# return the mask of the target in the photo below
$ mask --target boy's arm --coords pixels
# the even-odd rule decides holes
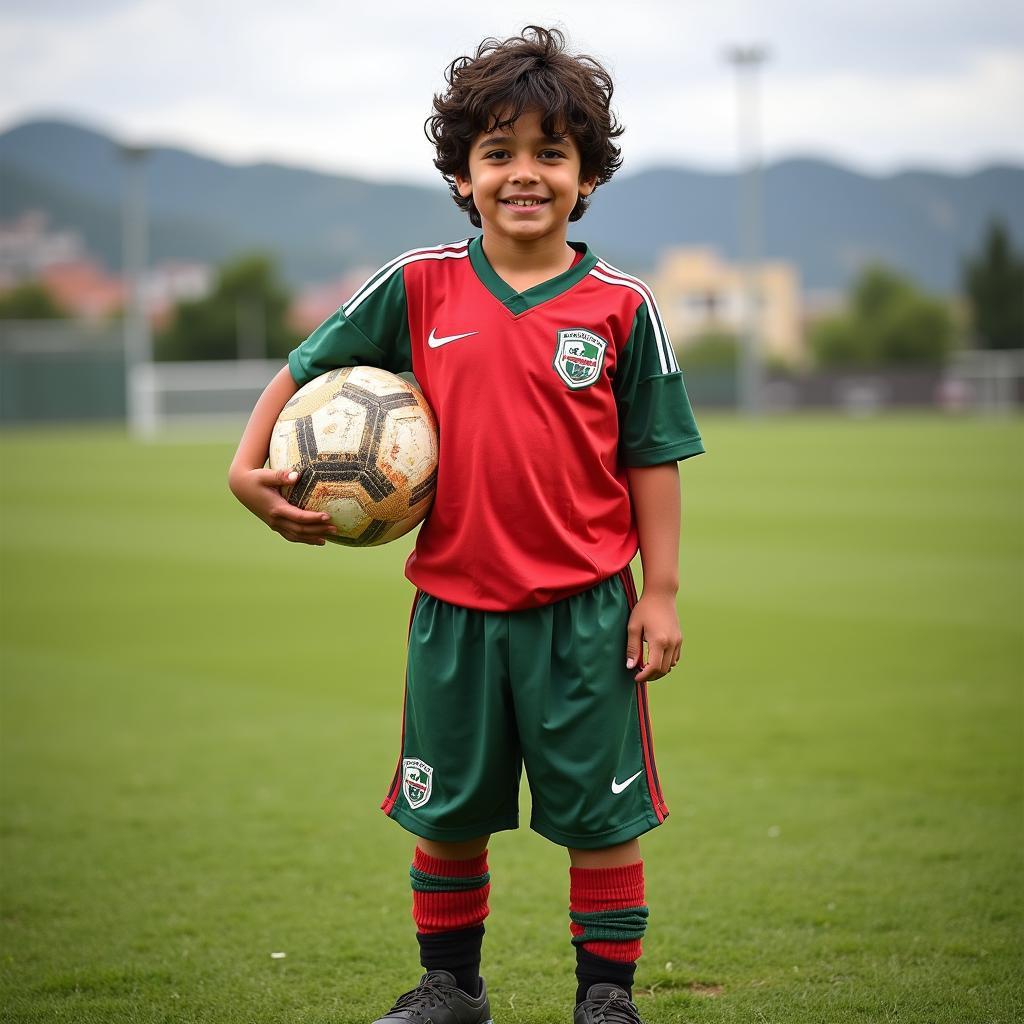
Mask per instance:
[[[318,545],[325,544],[324,536],[338,532],[328,521],[329,517],[324,513],[300,510],[284,499],[278,488],[294,481],[297,475],[286,470],[276,471],[263,468],[267,458],[274,425],[282,409],[299,388],[286,365],[270,382],[258,400],[249,419],[230,467],[228,479],[231,491],[240,502],[271,528],[290,541]]]
[[[682,641],[675,601],[678,585],[678,554],[680,505],[677,461],[690,458],[704,451],[672,346],[655,304],[646,291],[635,312],[630,335],[620,354],[613,381],[619,417],[620,457],[625,466],[637,523],[644,574],[644,590],[629,619],[626,666],[632,670],[642,659],[644,641],[648,647],[647,663],[635,674],[638,681],[660,678],[672,669],[680,655]]]
[[[682,640],[676,605],[678,586],[680,515],[679,475],[676,461],[651,466],[626,468],[637,524],[644,580],[643,593],[631,613],[627,634],[626,665],[630,670],[643,661],[643,642],[647,644],[647,660],[635,677],[638,682],[661,678],[669,672],[679,660]]]
[[[287,471],[274,472],[264,468],[277,416],[302,384],[338,367],[361,365],[379,366],[395,373],[411,370],[411,349],[403,268],[401,260],[386,265],[289,355],[288,364],[273,379],[258,400],[248,422],[229,470],[229,487],[242,504],[289,541],[323,546],[325,536],[338,533],[325,513],[298,510],[283,498],[278,488],[296,479]]]

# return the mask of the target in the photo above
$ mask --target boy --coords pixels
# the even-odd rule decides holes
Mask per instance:
[[[583,215],[589,197],[621,164],[608,74],[591,58],[566,54],[562,34],[532,26],[505,42],[491,39],[451,66],[426,128],[437,149],[436,165],[482,237],[408,252],[385,266],[293,353],[257,403],[232,465],[229,482],[239,500],[288,540],[320,545],[333,529],[323,516],[289,507],[277,489],[289,476],[262,469],[275,417],[301,384],[338,365],[371,364],[414,374],[439,419],[440,453],[436,499],[405,570],[417,588],[410,628],[403,736],[397,771],[381,808],[418,838],[410,874],[423,977],[377,1024],[486,1024],[491,1014],[479,968],[489,889],[487,846],[490,833],[516,827],[520,771],[526,766],[533,798],[531,828],[569,850],[571,935],[577,954],[575,1024],[640,1021],[631,988],[647,917],[638,837],[667,816],[654,763],[645,684],[668,673],[680,657],[681,637],[676,611],[679,520],[678,461],[704,451],[669,341],[647,286],[602,262],[582,243],[567,243],[567,224]],[[644,571],[644,595],[637,600],[628,566],[639,545]]]

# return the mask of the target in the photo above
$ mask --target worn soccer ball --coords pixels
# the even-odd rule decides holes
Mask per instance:
[[[326,512],[339,533],[325,539],[349,546],[369,546],[387,543],[412,530],[427,514],[436,491],[438,439],[435,417],[418,389],[404,379],[375,367],[357,366],[333,370],[304,385],[284,407],[272,432],[269,463],[272,470],[290,469],[300,473],[297,482],[281,490],[286,499],[301,509]]]

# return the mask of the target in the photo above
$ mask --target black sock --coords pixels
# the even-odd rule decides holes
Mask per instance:
[[[632,999],[632,988],[636,966],[636,962],[620,962],[604,959],[588,952],[581,944],[576,949],[577,960],[576,973],[578,984],[576,999],[577,1004],[585,1000],[590,986],[599,983],[612,983],[625,990],[628,996]]]
[[[482,926],[437,933],[416,933],[420,948],[420,962],[426,970],[445,970],[453,975],[459,988],[475,998],[480,993],[480,980],[479,971],[484,927]]]

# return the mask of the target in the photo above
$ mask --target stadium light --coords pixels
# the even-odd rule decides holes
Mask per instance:
[[[733,46],[726,51],[726,58],[736,69],[737,126],[740,173],[739,232],[739,247],[744,283],[744,291],[741,339],[738,368],[738,405],[746,415],[758,415],[762,410],[764,364],[758,272],[762,243],[761,173],[758,90],[758,71],[768,56],[767,48],[759,46]]]
[[[118,147],[124,168],[122,203],[122,234],[123,272],[128,292],[124,321],[124,338],[127,414],[129,431],[136,436],[148,436],[155,430],[155,412],[150,397],[153,389],[142,387],[142,377],[151,372],[153,358],[151,333],[143,295],[143,277],[148,259],[145,173],[145,162],[151,150],[145,146],[123,144]]]

